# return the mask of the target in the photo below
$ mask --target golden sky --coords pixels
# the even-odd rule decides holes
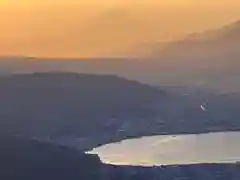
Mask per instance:
[[[5,55],[19,55],[49,57],[81,57],[113,55],[117,55],[139,45],[143,43],[150,43],[173,40],[189,33],[220,27],[224,25],[240,19],[240,0],[177,0],[90,0],[86,1],[80,0],[0,0],[0,54]]]

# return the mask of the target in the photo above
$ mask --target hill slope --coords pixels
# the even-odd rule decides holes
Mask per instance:
[[[114,138],[123,136],[122,129],[131,124],[131,130],[139,121],[139,119],[151,119],[155,116],[155,112],[149,107],[156,99],[160,99],[165,96],[164,92],[155,88],[132,81],[113,76],[104,75],[100,76],[92,75],[84,75],[69,73],[37,73],[29,75],[18,75],[0,78],[0,93],[1,103],[0,116],[2,120],[1,125],[2,131],[6,131],[25,136],[36,137],[48,140],[59,138],[73,137],[80,138],[80,141],[88,139],[96,137],[106,139]]]
[[[156,88],[133,81],[131,81],[114,76],[103,75],[99,76],[95,75],[84,75],[69,73],[36,73],[37,74],[7,76],[0,78],[0,96],[1,100],[0,117],[0,130],[3,132],[39,139],[76,147],[79,149],[88,150],[102,144],[121,140],[126,138],[152,135],[184,133],[194,133],[214,131],[219,131],[240,130],[239,116],[240,94],[219,95],[209,94],[191,94],[186,95],[179,93],[163,91]],[[200,106],[204,103],[208,111],[203,111]]]

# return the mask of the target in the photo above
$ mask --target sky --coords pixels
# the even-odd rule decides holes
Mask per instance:
[[[122,55],[145,43],[151,43],[171,41],[181,38],[190,33],[203,31],[220,27],[229,23],[240,20],[240,0],[200,0],[102,0],[87,0],[89,1],[78,0],[0,0],[0,55],[19,55],[41,57],[85,57],[108,56],[115,56]]]

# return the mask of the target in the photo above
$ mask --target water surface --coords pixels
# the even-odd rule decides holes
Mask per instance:
[[[94,149],[89,153],[97,153],[100,157],[103,162],[112,164],[123,165],[142,165],[147,166],[158,165],[165,164],[163,165],[182,164],[205,163],[224,163],[240,161],[240,132],[225,132],[221,133],[213,133],[193,135],[183,135],[171,136],[167,135],[159,136],[141,137],[143,138],[125,140],[121,142],[117,143],[108,144]]]

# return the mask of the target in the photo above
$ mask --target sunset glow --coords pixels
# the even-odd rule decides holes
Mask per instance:
[[[201,1],[189,0],[158,0],[130,0],[92,0],[85,2],[78,0],[13,0],[0,0],[0,15],[1,29],[0,40],[0,55],[18,55],[48,57],[84,57],[118,55],[123,55],[130,49],[147,42],[151,43],[155,42],[170,41],[184,36],[193,32],[204,31],[208,29],[217,28],[240,19],[240,2],[235,0],[223,1],[213,0],[210,2],[206,0]]]

